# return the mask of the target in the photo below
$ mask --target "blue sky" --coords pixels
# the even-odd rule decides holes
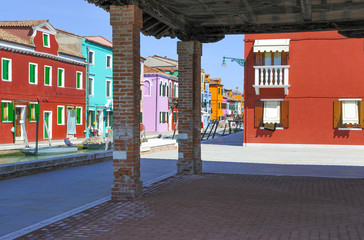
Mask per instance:
[[[56,28],[71,32],[83,36],[89,36],[100,35],[112,40],[112,31],[109,19],[109,13],[83,0],[19,0],[17,1],[2,1],[0,11],[0,20],[32,20],[49,19],[51,24]],[[234,89],[238,86],[241,91],[243,90],[243,68],[234,62],[228,61],[226,68],[222,67],[222,57],[226,56],[240,58],[244,58],[244,48],[243,35],[228,36],[223,40],[216,43],[203,44],[202,68],[213,78],[221,78],[225,88]],[[177,39],[164,38],[159,40],[142,35],[141,40],[141,55],[145,57],[153,55],[168,56],[166,57],[177,59],[176,46]]]

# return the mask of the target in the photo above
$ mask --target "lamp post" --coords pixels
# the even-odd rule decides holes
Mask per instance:
[[[224,67],[226,67],[226,59],[232,60],[231,61],[231,62],[235,62],[241,66],[244,67],[245,65],[245,59],[236,58],[226,57],[224,55],[222,63],[223,68]]]

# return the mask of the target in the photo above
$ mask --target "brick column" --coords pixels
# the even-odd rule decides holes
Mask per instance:
[[[185,41],[176,43],[177,44],[179,81],[178,106],[179,136],[178,134],[179,144],[177,170],[177,174],[199,174],[202,172],[201,149],[200,143],[201,135],[200,129],[201,123],[201,64],[202,46],[201,42],[195,41]]]
[[[142,26],[142,11],[137,7],[133,5],[126,6],[110,6],[110,20],[113,30],[113,111],[114,148],[113,155],[113,168],[114,178],[112,188],[112,200],[132,200],[142,196],[142,183],[140,180],[140,84],[140,30]]]

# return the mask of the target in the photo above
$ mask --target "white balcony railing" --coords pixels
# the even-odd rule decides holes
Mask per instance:
[[[278,65],[274,66],[254,66],[255,70],[255,84],[252,86],[256,89],[256,94],[259,95],[260,93],[260,88],[284,88],[285,94],[286,95],[288,95],[288,88],[290,87],[289,82],[289,70],[290,66],[288,65]]]

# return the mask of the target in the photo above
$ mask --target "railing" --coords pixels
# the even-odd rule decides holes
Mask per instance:
[[[278,65],[276,66],[254,66],[255,70],[255,83],[253,86],[256,90],[257,95],[259,95],[259,89],[262,88],[285,88],[285,92],[286,96],[288,94],[289,80],[289,70],[290,66],[288,65]]]

